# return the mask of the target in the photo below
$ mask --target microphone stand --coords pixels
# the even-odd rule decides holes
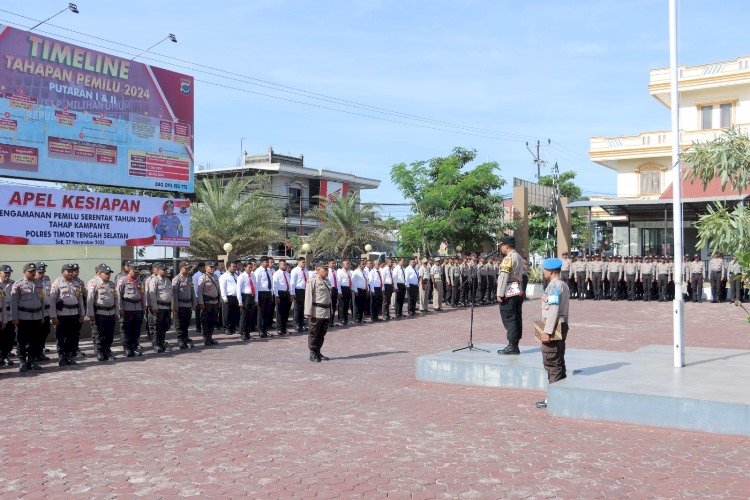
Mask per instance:
[[[476,351],[480,351],[490,353],[490,350],[474,347],[473,338],[474,311],[476,298],[476,288],[470,287],[471,294],[470,317],[469,340],[467,346],[453,350],[452,352],[458,352],[463,350]],[[473,274],[469,276],[469,282],[477,276],[479,269],[477,265],[476,271]],[[494,251],[486,255],[485,258],[489,258],[498,253],[499,249]],[[463,287],[466,283],[466,282],[461,285]]]

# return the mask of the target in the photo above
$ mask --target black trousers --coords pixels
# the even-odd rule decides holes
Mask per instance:
[[[457,307],[459,302],[460,296],[460,278],[455,278],[451,281],[450,294],[450,302],[452,307]]]
[[[339,296],[338,289],[331,287],[331,314],[330,323],[332,326],[335,322],[336,313],[338,308]]]
[[[565,349],[565,344],[568,331],[568,324],[563,322],[560,326],[562,333],[562,340],[552,341],[541,344],[541,349],[544,367],[548,375],[548,383],[550,384],[566,378]]]
[[[50,316],[48,315],[44,317],[44,322],[42,328],[42,337],[40,341],[40,349],[38,353],[35,353],[37,356],[42,354],[46,344],[49,335],[51,330],[51,323]],[[78,341],[78,336],[76,336],[75,348],[77,353]],[[79,336],[80,333],[80,326],[83,324],[79,322],[79,326],[77,332]]]
[[[362,322],[365,311],[365,306],[367,298],[367,291],[364,289],[358,289],[355,294],[354,303],[355,301],[355,318],[357,322]]]
[[[43,333],[42,329],[43,321],[41,318],[36,320],[19,320],[17,331],[18,356],[22,363],[28,361],[37,352]]]
[[[696,302],[702,302],[703,284],[703,275],[700,273],[691,274],[692,301]]]
[[[202,329],[202,334],[205,340],[212,340],[214,330],[218,323],[219,311],[219,303],[204,303],[204,307],[201,315]]]
[[[192,307],[178,307],[177,316],[177,327],[178,339],[181,341],[186,342],[190,340],[188,332],[192,311]]]
[[[107,315],[95,314],[94,319],[95,332],[93,335],[93,339],[97,354],[110,354],[113,342],[116,323],[116,315]]]
[[[342,287],[341,299],[339,302],[339,309],[338,313],[340,322],[343,324],[347,324],[349,320],[349,315],[352,299],[352,292],[350,287]]]
[[[154,316],[154,320],[155,332],[153,342],[155,346],[164,346],[166,342],[166,333],[171,326],[172,320],[171,313],[171,309],[156,309]]]
[[[507,332],[507,339],[510,345],[517,346],[522,337],[522,310],[523,300],[519,295],[507,298],[500,303],[500,313],[502,322]]]
[[[379,319],[381,309],[382,309],[383,298],[382,287],[377,287],[370,293],[370,314],[372,320]]]
[[[7,358],[13,347],[13,343],[16,338],[16,326],[9,320],[1,331],[0,329],[0,359],[4,359]]]
[[[592,273],[592,282],[594,297],[595,300],[599,300],[602,295],[602,273]]]
[[[610,297],[611,300],[619,300],[619,289],[618,285],[619,281],[619,273],[610,273],[609,277],[610,289],[609,287]]]
[[[712,301],[723,301],[721,286],[722,288],[722,275],[721,271],[710,271],[710,281],[712,293]]]
[[[390,318],[390,309],[393,295],[394,291],[394,285],[390,284],[385,284],[383,291],[383,305],[382,309],[384,317]]]
[[[308,335],[308,346],[309,350],[314,352],[319,353],[323,345],[325,336],[327,332],[329,324],[329,318],[312,318],[310,321],[310,329]]]
[[[123,348],[133,350],[138,346],[138,340],[140,336],[144,316],[144,312],[141,310],[136,311],[124,311],[121,324],[122,336],[122,342]]]
[[[403,308],[406,296],[406,284],[397,284],[396,286],[395,311],[396,316],[398,317],[403,315]]]
[[[295,298],[294,296],[295,304],[295,312],[294,316],[295,322],[298,328],[304,326],[304,313],[305,291],[304,289],[295,289]]]
[[[631,301],[635,300],[635,275],[626,275],[626,282],[627,288],[628,300]]]
[[[585,300],[586,290],[586,272],[577,272],[576,275],[576,280],[578,299],[581,300]]]
[[[222,301],[222,312],[223,326],[231,333],[236,333],[239,323],[240,317],[239,302],[235,294],[234,296],[228,296],[226,303]]]
[[[258,293],[258,325],[259,331],[263,334],[267,334],[272,322],[272,318],[274,301],[274,297],[270,291],[262,291]]]
[[[460,303],[466,305],[470,302],[467,300],[469,289],[468,291],[469,285],[468,276],[463,276],[463,274],[460,278],[458,288],[459,286],[459,293],[458,297]]]
[[[58,323],[55,330],[58,348],[60,353],[68,355],[75,355],[78,332],[78,326],[80,322],[80,316],[76,313],[75,315],[63,316],[58,316]],[[46,338],[46,333],[42,327],[42,337]]]
[[[487,275],[479,275],[479,281],[477,302],[481,302],[485,300],[485,297],[487,289]]]
[[[665,274],[659,274],[657,280],[658,278],[658,283],[659,301],[664,301],[668,300],[668,294],[669,276]]]
[[[278,291],[278,304],[276,304],[276,320],[277,324],[276,327],[278,332],[287,333],[287,326],[289,314],[291,306],[291,297],[289,291]]]
[[[251,332],[257,331],[257,324],[258,310],[255,299],[255,296],[251,294],[246,294],[242,293],[242,305],[239,329],[240,333],[245,337],[248,337]]]
[[[419,298],[419,285],[408,285],[408,313],[412,315],[416,313],[416,308],[417,302]]]
[[[201,334],[202,328],[202,310],[198,307],[196,307],[195,312],[195,321],[196,331]]]
[[[743,297],[743,285],[742,278],[735,275],[730,275],[730,288],[732,291],[732,301],[742,301]]]

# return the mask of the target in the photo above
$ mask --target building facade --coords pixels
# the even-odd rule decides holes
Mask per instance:
[[[674,181],[671,154],[672,134],[668,129],[625,136],[591,138],[589,156],[591,160],[617,173],[617,197],[613,199],[602,198],[568,205],[572,207],[589,207],[594,225],[595,246],[616,255],[672,255],[672,186]],[[679,67],[680,115],[680,143],[683,151],[696,142],[705,142],[720,136],[731,126],[747,133],[750,126],[750,57],[742,57],[733,61]],[[716,201],[737,203],[750,193],[737,194],[729,189],[723,190],[717,181],[706,186],[683,179],[684,248],[692,254],[698,239],[694,223],[710,204]],[[649,94],[668,110],[671,108],[669,67],[650,71]],[[682,165],[683,173],[690,165]]]

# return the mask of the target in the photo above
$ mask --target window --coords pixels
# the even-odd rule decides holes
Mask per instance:
[[[640,173],[640,195],[656,195],[661,194],[661,172],[657,170],[653,171],[644,171]]]
[[[712,122],[713,106],[700,106],[701,118],[701,129],[713,129]]]
[[[732,104],[729,103],[725,104],[720,104],[720,128],[729,128],[732,124]]]

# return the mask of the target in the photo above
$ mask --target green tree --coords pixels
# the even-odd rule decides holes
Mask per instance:
[[[714,179],[719,178],[723,190],[728,185],[740,194],[744,194],[750,185],[750,137],[735,129],[729,129],[724,135],[704,143],[694,143],[690,149],[682,155],[682,160],[691,167],[686,177],[701,181],[705,187]],[[718,202],[712,207],[708,207],[708,212],[700,216],[696,226],[699,236],[697,246],[698,250],[707,245],[713,251],[718,251],[735,256],[741,264],[745,273],[744,278],[746,283],[750,284],[747,273],[750,268],[750,211],[742,201],[731,210],[726,204]]]
[[[343,256],[350,257],[363,253],[366,244],[370,244],[376,249],[386,244],[385,232],[393,228],[392,224],[382,220],[373,203],[362,203],[356,195],[345,195],[332,198],[318,197],[322,203],[308,212],[308,216],[314,217],[318,222],[318,226],[311,235],[308,241],[315,254],[338,257]]]
[[[506,184],[502,177],[496,173],[499,169],[497,162],[486,162],[469,169],[465,167],[476,159],[477,151],[456,147],[450,155],[425,161],[417,161],[410,164],[401,163],[391,166],[391,179],[403,195],[412,203],[413,214],[400,225],[400,244],[403,250],[413,252],[419,251],[424,255],[429,255],[437,249],[441,242],[445,241],[452,245],[461,245],[468,251],[477,250],[497,237],[503,230],[503,216],[502,199],[496,192]]]
[[[280,229],[283,221],[281,205],[271,197],[271,193],[267,191],[267,182],[264,176],[254,176],[249,178],[236,177],[224,183],[217,177],[207,177],[196,184],[196,201],[191,210],[191,245],[187,251],[197,258],[214,259],[223,252],[223,244],[230,241],[234,248],[233,252],[241,257],[257,253],[266,253],[268,244],[283,241],[283,234]]]

